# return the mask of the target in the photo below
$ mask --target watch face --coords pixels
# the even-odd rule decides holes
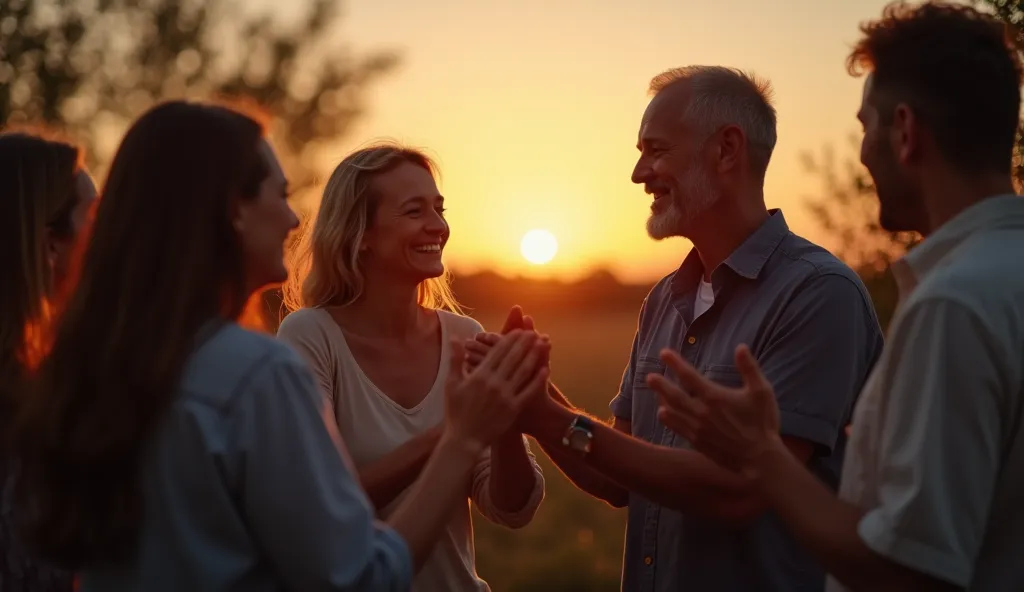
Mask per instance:
[[[588,433],[579,429],[574,429],[569,437],[569,445],[571,449],[582,451],[589,451],[590,445],[590,437]]]

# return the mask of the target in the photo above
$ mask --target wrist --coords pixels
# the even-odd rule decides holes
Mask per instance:
[[[546,427],[556,418],[557,418],[564,407],[554,400],[547,396],[539,397],[535,402],[530,403],[522,412],[516,426],[522,433],[538,438],[540,433],[544,432]]]
[[[471,464],[475,464],[481,455],[486,450],[487,446],[478,440],[461,434],[447,425],[440,434],[434,451],[454,460],[463,460]]]
[[[771,436],[758,453],[754,455],[743,470],[743,474],[748,477],[756,490],[767,498],[771,498],[773,492],[777,491],[779,484],[787,479],[787,470],[794,460],[789,450],[778,435]]]

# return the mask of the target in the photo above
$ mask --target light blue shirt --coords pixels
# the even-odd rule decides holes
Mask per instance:
[[[200,346],[186,365],[179,395],[167,412],[142,460],[141,486],[145,509],[135,556],[127,563],[93,568],[82,572],[81,592],[135,590],[160,591],[349,591],[409,589],[413,573],[411,557],[405,542],[390,528],[376,521],[370,504],[326,428],[319,404],[319,393],[303,361],[287,345],[227,323]]]

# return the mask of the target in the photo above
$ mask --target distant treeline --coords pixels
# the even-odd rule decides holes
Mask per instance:
[[[453,283],[453,289],[460,303],[470,310],[484,310],[507,309],[516,304],[523,306],[526,311],[602,311],[627,309],[638,311],[643,300],[651,288],[651,284],[623,284],[609,271],[598,271],[579,280],[571,282],[506,277],[493,272],[485,272],[469,275],[455,276]]]
[[[459,302],[471,313],[475,311],[504,311],[517,304],[526,310],[535,312],[612,311],[630,310],[638,312],[645,296],[650,291],[652,284],[623,284],[610,271],[600,270],[576,281],[543,280],[517,277],[508,277],[492,272],[484,272],[466,275],[456,275],[453,280],[453,288]],[[261,313],[268,328],[273,331],[284,314],[279,290],[271,290],[264,294]]]

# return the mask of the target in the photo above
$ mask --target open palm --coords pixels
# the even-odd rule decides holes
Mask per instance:
[[[673,383],[660,374],[649,374],[646,381],[660,396],[659,418],[665,425],[685,438],[698,450],[722,465],[749,475],[761,454],[775,446],[779,439],[779,413],[773,389],[761,372],[756,360],[746,346],[740,346],[736,352],[736,364],[745,384],[739,388],[725,387],[706,378],[676,352],[669,350],[662,351],[661,358],[679,377],[679,384]]]

